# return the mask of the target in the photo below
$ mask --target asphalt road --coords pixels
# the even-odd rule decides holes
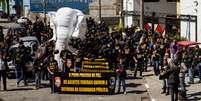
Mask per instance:
[[[16,80],[12,79],[7,80],[8,84],[8,91],[0,91],[0,101],[149,101],[149,97],[145,85],[144,87],[144,83],[143,79],[135,79],[135,80],[131,78],[131,79],[126,80],[127,89],[127,93],[126,95],[122,93],[121,94],[107,95],[97,95],[79,94],[51,94],[50,92],[50,88],[40,88],[39,90],[35,90],[34,87],[34,83],[29,83],[29,86],[25,87],[17,87],[16,84]],[[48,81],[43,81],[42,83],[45,85],[49,84],[48,83]]]
[[[8,91],[0,91],[0,101],[113,101],[149,101],[149,95],[148,95],[146,87],[144,85],[144,80],[142,79],[130,79],[126,80],[127,89],[127,93],[125,96],[122,92],[122,94],[108,95],[99,95],[73,94],[51,94],[50,92],[50,88],[42,88],[38,90],[35,90],[34,87],[34,83],[29,83],[29,86],[25,87],[17,87],[16,84],[16,80],[12,79],[8,79],[7,81],[7,85]],[[10,28],[18,27],[19,25],[15,23],[11,22],[8,22],[4,19],[0,19],[0,25],[3,26],[5,35],[7,33],[7,29]],[[48,81],[43,81],[43,84],[46,85],[48,84]],[[128,70],[129,74],[131,74],[130,70],[129,72]]]

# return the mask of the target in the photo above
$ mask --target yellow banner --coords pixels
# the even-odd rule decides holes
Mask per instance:
[[[94,73],[94,72],[101,73],[113,73],[115,71],[111,70],[96,70],[88,69],[85,69],[81,70],[81,72],[85,72]],[[70,69],[71,73],[72,72],[76,71],[74,69]]]
[[[89,68],[100,69],[98,68],[103,69],[109,69],[109,66],[105,66],[97,65],[83,65],[83,68]]]
[[[64,92],[90,92],[88,93],[93,92],[109,92],[108,88],[104,87],[61,87],[61,91]]]
[[[108,85],[108,81],[106,80],[63,80],[63,84],[65,85],[69,85],[67,84],[72,85]]]
[[[106,61],[106,59],[104,58],[100,59],[93,59],[95,61]],[[90,61],[92,59],[87,58],[84,58],[84,60]]]
[[[90,77],[91,78],[95,77],[99,78],[103,77],[101,75],[101,73],[69,73],[69,77]]]
[[[87,61],[83,61],[84,66],[85,64],[96,65],[108,65],[108,62],[95,62]]]

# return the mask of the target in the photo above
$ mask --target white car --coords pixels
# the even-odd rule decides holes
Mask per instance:
[[[34,45],[39,46],[40,44],[37,38],[33,36],[25,36],[27,37],[22,37],[18,39],[21,41],[23,41],[24,46],[27,47],[31,47],[32,51],[33,54],[34,49],[33,45],[34,47]],[[11,48],[17,48],[19,45],[19,43],[16,44],[11,46]]]
[[[20,17],[17,21],[18,25],[19,24],[25,23],[29,21],[29,19],[25,17]]]

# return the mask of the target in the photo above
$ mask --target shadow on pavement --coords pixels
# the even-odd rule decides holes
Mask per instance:
[[[142,94],[148,91],[144,90],[134,90],[132,91],[127,91],[127,93],[133,93],[138,94]]]
[[[127,80],[136,79],[142,79],[142,77],[136,77],[134,78],[133,76],[129,76],[125,79]]]
[[[23,91],[34,90],[33,88],[18,88],[14,89],[9,89],[6,91]],[[1,100],[0,99],[0,101],[1,101]]]
[[[50,84],[43,84],[45,83],[41,84],[41,88],[49,88],[50,86]]]
[[[0,101],[4,101],[1,97],[0,100]]]
[[[183,101],[200,101],[201,99],[201,98],[195,97],[196,98],[191,98]]]
[[[133,79],[135,78],[132,76],[128,76],[126,79],[128,80]]]
[[[144,74],[146,75],[142,75],[145,77],[154,76],[154,74]]]
[[[201,92],[197,92],[193,93],[187,95],[190,95],[187,97],[195,97],[199,95],[201,95]],[[200,97],[200,99],[201,99],[201,98]]]
[[[141,84],[129,83],[125,85],[127,86],[125,87],[137,87],[143,85]]]

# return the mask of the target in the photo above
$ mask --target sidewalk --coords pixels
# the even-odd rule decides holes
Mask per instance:
[[[170,94],[169,96],[165,96],[165,94],[161,94],[162,90],[162,82],[163,81],[159,80],[159,77],[154,75],[153,70],[152,66],[151,68],[150,66],[148,69],[148,72],[144,72],[143,74],[144,74],[145,85],[147,89],[152,100],[153,101],[170,101]],[[192,84],[187,87],[187,91],[188,89],[187,94],[188,100],[186,101],[201,101],[201,83],[198,83],[198,79],[196,77],[195,82],[195,84]]]

